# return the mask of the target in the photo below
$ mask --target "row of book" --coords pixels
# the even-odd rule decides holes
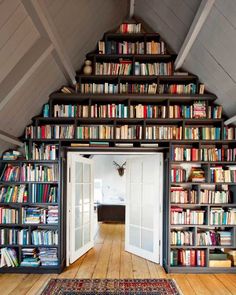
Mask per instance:
[[[224,182],[235,183],[236,181],[236,166],[232,166],[224,167],[220,166],[216,166],[214,167],[210,167],[210,176],[211,182],[214,182],[219,183]]]
[[[198,232],[197,235],[197,245],[202,246],[227,246],[231,245],[232,241],[232,235],[231,231],[217,231],[209,230],[211,231]]]
[[[211,208],[210,213],[210,224],[213,225],[236,225],[236,208],[229,208],[224,210],[224,209],[220,207],[215,207],[217,208]],[[226,210],[228,211],[225,211]]]
[[[197,196],[198,192],[195,190],[185,190],[183,187],[179,186],[172,186],[171,189],[171,197],[170,199],[171,203],[188,204],[196,204],[197,202]]]
[[[20,203],[29,201],[28,200],[28,191],[26,185],[22,185],[18,185],[4,186],[0,187],[0,202],[3,203],[8,203],[15,202]]]
[[[220,140],[221,138],[221,128],[219,127],[185,127],[184,130],[184,139],[189,140]]]
[[[117,41],[113,40],[109,41],[109,40],[105,42],[103,41],[99,41],[98,44],[98,50],[99,54],[145,54],[145,46],[144,42],[136,41],[137,42],[121,41]]]
[[[70,104],[66,105],[62,104],[62,105],[57,104],[53,106],[53,117],[72,117],[87,118],[89,115],[89,106],[87,105],[82,105],[76,104],[74,105]]]
[[[95,66],[95,75],[131,75],[132,73],[132,61],[130,60],[120,60],[120,62],[118,63],[105,63],[107,62],[100,63],[96,63]]]
[[[206,257],[205,250],[201,250],[185,249],[187,250],[181,249],[172,249],[170,253],[170,265],[173,266],[179,266],[200,267],[204,267],[206,264],[205,259],[206,261]]]
[[[120,85],[106,82],[101,84],[93,83],[81,83],[80,89],[81,93],[88,94],[116,94],[121,93],[128,94],[126,93],[133,94],[158,94],[156,93],[163,94],[197,94],[196,85],[192,83],[184,85],[182,84],[162,84],[157,87],[157,83],[127,83],[121,82]]]
[[[185,182],[186,180],[186,171],[183,167],[179,166],[175,166],[177,167],[172,167],[171,170],[171,182]]]
[[[5,267],[19,267],[17,266],[26,267],[30,267],[49,266],[57,266],[58,264],[57,249],[55,248],[22,248],[22,261],[19,263],[16,250],[12,248],[1,248],[0,251],[0,268]]]
[[[205,189],[200,191],[199,199],[199,203],[212,204],[226,203],[226,204],[231,202],[231,194],[229,190],[223,190],[219,191],[215,190],[209,190]]]
[[[197,209],[186,209],[172,206],[171,209],[171,214],[170,216],[171,224],[175,225],[176,224],[204,224],[204,220],[205,210]]]
[[[200,115],[196,107],[196,103],[190,106],[184,105],[171,105],[169,106],[153,104],[146,104],[130,105],[130,106],[123,104],[117,104],[113,103],[104,105],[96,104],[90,106],[84,105],[74,105],[70,104],[66,105],[60,105],[56,104],[53,108],[53,117],[63,117],[68,118],[72,117],[83,118],[89,118],[89,107],[91,111],[90,117],[93,118],[151,118],[182,118],[191,119],[210,118],[217,119],[222,118],[220,113],[216,118],[214,114],[211,116],[207,116],[206,111]],[[219,109],[219,106],[212,107],[210,105],[208,108]]]
[[[205,118],[212,119],[221,119],[222,117],[222,106],[207,106],[207,103],[204,101],[197,101],[190,105],[170,105],[169,108],[169,118],[176,118],[197,119],[201,119]]]
[[[32,184],[31,193],[31,202],[34,203],[56,203],[58,199],[58,193],[57,195],[58,190],[57,186],[53,186],[49,184]]]
[[[58,222],[58,206],[48,206],[48,208],[30,207],[26,208],[22,208],[22,223],[27,224],[57,224]]]
[[[170,241],[171,245],[182,246],[182,245],[189,246],[194,244],[194,236],[192,231],[172,230],[174,231],[171,231],[171,236]]]
[[[171,152],[171,159],[174,161],[236,161],[236,148],[232,148],[224,147],[221,148],[211,147],[210,146],[206,148],[199,148],[201,149],[196,148],[178,147],[172,147]]]
[[[109,41],[109,40],[105,42],[103,41],[99,41],[98,44],[98,50],[99,54],[140,54],[138,55],[147,54],[165,54],[166,52],[166,47],[164,42],[162,41],[158,42],[154,41],[155,40],[146,42],[146,49],[145,47],[145,43],[141,41],[132,42],[128,41],[117,41],[113,40]]]
[[[58,245],[58,231],[54,230],[33,230],[31,233],[31,241],[30,238],[30,233],[28,229],[15,229],[3,228],[5,229],[0,229],[0,245],[17,245],[15,244],[24,245],[31,245],[29,244],[38,245]]]
[[[182,127],[174,126],[145,126],[147,127],[143,130],[145,131],[144,138],[148,140],[159,140],[161,139],[166,140],[170,139],[175,140],[181,140],[182,138]]]
[[[57,181],[58,177],[58,165],[48,165],[30,164],[26,164],[26,163],[21,166],[16,165],[16,166],[11,165],[13,164],[8,164],[4,167],[1,178],[1,181],[7,181],[11,182],[22,181]],[[24,198],[25,191],[23,192],[24,187],[20,186],[19,189],[19,193],[17,192],[18,196],[20,193],[20,197],[22,201]],[[14,189],[16,190],[19,188],[17,187]],[[13,193],[14,195],[14,191],[13,189]]]
[[[157,63],[141,63],[137,61],[136,61],[134,65],[134,75],[142,75],[146,76],[157,75],[173,75],[173,66],[172,62],[164,63],[165,62]]]
[[[0,224],[14,224],[18,223],[19,219],[19,213],[17,209],[12,209],[1,207],[0,208]]]
[[[54,160],[58,159],[58,146],[53,144],[48,145],[43,143],[39,145],[40,144],[33,143],[32,146],[32,155],[31,159],[36,160]],[[26,145],[25,145],[27,152],[25,153],[26,155],[26,159],[28,160],[30,159],[28,149],[29,151],[29,147]]]
[[[133,24],[135,23],[122,23],[119,27],[119,28],[118,32],[121,33],[141,33],[141,23]]]

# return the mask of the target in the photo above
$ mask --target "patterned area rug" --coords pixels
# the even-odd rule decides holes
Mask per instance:
[[[120,294],[135,295],[147,294],[164,295],[181,295],[175,283],[172,279],[131,279],[117,280],[107,279],[103,280],[97,279],[92,280],[88,279],[51,279],[41,294],[42,295],[75,295],[79,294],[92,295],[106,295],[111,294],[116,295]]]

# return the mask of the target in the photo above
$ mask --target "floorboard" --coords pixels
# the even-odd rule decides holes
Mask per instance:
[[[232,274],[166,274],[163,268],[159,265],[127,252],[124,249],[125,237],[124,225],[118,224],[105,224],[100,224],[96,234],[95,247],[89,251],[69,267],[60,275],[52,274],[46,274],[42,275],[34,274],[0,274],[0,295],[37,295],[44,287],[51,278],[114,278],[118,279],[129,278],[171,278],[175,280],[179,288],[184,295],[221,295],[236,294],[236,275]]]

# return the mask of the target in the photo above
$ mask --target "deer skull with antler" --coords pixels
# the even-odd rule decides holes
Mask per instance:
[[[127,164],[126,163],[125,161],[122,165],[119,165],[117,162],[113,161],[114,165],[117,167],[117,170],[120,176],[123,176],[124,174],[125,167],[123,167]]]

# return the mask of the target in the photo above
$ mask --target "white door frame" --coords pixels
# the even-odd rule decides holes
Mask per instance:
[[[162,160],[161,164],[160,179],[161,177],[160,184],[160,224],[159,222],[160,228],[159,227],[160,232],[160,242],[159,246],[160,252],[160,264],[162,267],[163,263],[163,153],[161,152],[150,152],[146,151],[134,152],[126,152],[118,151],[114,152],[104,151],[82,151],[78,149],[79,150],[73,151],[68,151],[67,154],[76,153],[81,156],[88,155],[146,155],[152,155],[161,154],[161,158]],[[70,250],[69,243],[70,239],[69,232],[69,202],[69,198],[67,198],[67,210],[66,215],[67,213],[66,222],[67,220],[66,231],[67,229],[66,235],[67,239],[66,244],[66,264],[68,267],[69,263],[69,248]],[[70,189],[68,189],[68,181],[70,176],[69,165],[67,165],[67,195],[69,195],[70,191]]]

